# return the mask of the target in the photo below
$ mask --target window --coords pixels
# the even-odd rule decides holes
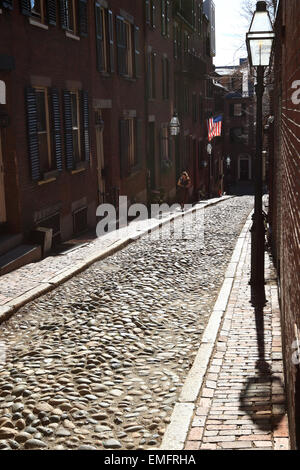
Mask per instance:
[[[120,120],[120,138],[119,142],[120,154],[120,168],[121,178],[125,178],[130,174],[133,169],[137,168],[142,159],[143,147],[143,126],[144,124],[142,120],[133,117],[129,117]]]
[[[156,26],[156,10],[155,1],[153,0],[145,0],[146,2],[146,22],[150,27],[154,29]]]
[[[163,59],[162,57],[162,96],[164,100],[168,100],[169,98],[169,88],[170,68],[170,62],[168,58],[164,57]]]
[[[61,124],[60,106],[59,91],[55,88],[48,89],[44,87],[37,86],[33,88],[29,87],[25,89],[25,98],[27,117],[27,126],[28,144],[31,169],[31,176],[33,180],[39,180],[45,177],[48,172],[54,170],[62,171],[63,167],[62,156],[62,147]]]
[[[242,116],[242,104],[240,103],[236,104],[231,104],[230,107],[230,116],[233,117],[238,117]]]
[[[66,31],[75,35],[79,34],[80,36],[87,37],[88,33],[88,25],[87,0],[60,0],[60,11],[61,25]]]
[[[190,109],[190,93],[189,88],[186,84],[184,87],[184,111],[187,115],[189,113]]]
[[[75,0],[65,0],[66,15],[67,21],[67,30],[76,33],[76,15]]]
[[[158,55],[154,52],[149,52],[148,55],[148,84],[148,98],[151,99],[155,99],[156,97],[156,57]]]
[[[75,162],[79,162],[81,159],[80,133],[80,121],[79,102],[78,91],[72,91],[70,92],[71,102],[71,111],[72,129],[73,151],[74,158]]]
[[[100,72],[107,72],[108,68],[107,63],[107,43],[106,20],[106,13],[105,9],[101,7],[97,2],[95,5],[96,27],[96,32],[97,54],[97,67]]]
[[[181,35],[179,25],[176,23],[174,23],[174,35],[173,33],[174,39],[174,56],[175,60],[176,60],[181,57]]]
[[[126,39],[126,74],[130,77],[134,76],[133,75],[133,56],[132,33],[132,29],[131,24],[125,21]]]
[[[52,159],[51,155],[50,134],[49,117],[48,100],[48,93],[46,88],[35,88],[36,101],[37,111],[37,126],[38,144],[40,160],[40,167],[42,172],[46,172],[52,169]]]
[[[184,53],[189,53],[190,51],[190,37],[187,31],[185,31],[184,34]]]
[[[170,1],[168,0],[161,0],[161,27],[162,35],[164,36],[168,36],[169,34],[169,20],[170,22],[169,13]]]
[[[42,22],[44,22],[44,6],[45,8],[44,1],[42,0],[31,0],[30,3],[31,7],[31,12],[32,16],[37,18]]]
[[[198,4],[198,14],[197,31],[200,36],[202,32],[202,24],[203,8],[202,3]]]
[[[170,160],[170,144],[169,129],[167,126],[161,128],[161,159],[164,160]]]
[[[117,17],[116,21],[117,43],[118,71],[121,76],[129,77],[138,76],[139,60],[139,48],[138,44],[139,34],[139,28],[126,21],[121,17]]]

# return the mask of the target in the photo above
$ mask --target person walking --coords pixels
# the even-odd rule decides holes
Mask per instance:
[[[183,210],[188,198],[188,190],[191,186],[191,180],[187,172],[183,171],[178,181],[178,187],[180,191],[180,196],[179,194],[181,209]]]

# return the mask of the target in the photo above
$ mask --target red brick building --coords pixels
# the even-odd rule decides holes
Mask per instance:
[[[0,173],[0,229],[7,234],[20,234],[23,239],[30,239],[32,232],[39,227],[52,228],[54,241],[66,240],[96,225],[96,208],[100,203],[109,202],[118,207],[118,195],[128,195],[128,204],[135,202],[149,202],[158,196],[169,202],[176,200],[176,185],[181,170],[188,169],[193,182],[190,197],[191,201],[198,198],[200,188],[205,195],[215,192],[209,178],[210,170],[204,163],[207,159],[207,118],[214,113],[214,98],[212,77],[212,58],[215,54],[214,3],[210,0],[149,0],[134,2],[130,0],[21,0],[0,0],[0,130],[1,134]],[[169,124],[176,110],[181,126],[179,137],[170,137]]]
[[[1,113],[7,116],[7,122],[2,122],[1,141],[4,186],[1,192],[1,222],[6,222],[7,231],[24,233],[25,237],[31,230],[40,225],[53,228],[55,237],[65,240],[88,226],[96,226],[96,205],[104,200],[116,201],[118,194],[127,194],[130,200],[146,201],[145,139],[144,135],[145,111],[144,86],[144,6],[142,2],[101,0],[93,2],[83,0],[41,1],[34,2],[26,1],[2,1],[0,20],[0,80],[6,91],[5,102],[1,104]]]
[[[300,335],[300,315],[299,311],[300,299],[300,203],[299,195],[300,189],[300,37],[300,5],[298,0],[280,0],[276,20],[276,36],[274,65],[275,83],[273,93],[273,111],[275,119],[270,121],[270,173],[271,177],[270,188],[270,219],[272,230],[273,250],[279,276],[280,294],[283,334],[283,345],[290,428],[293,449],[300,449],[300,377],[299,360],[297,360],[297,339],[299,345]]]

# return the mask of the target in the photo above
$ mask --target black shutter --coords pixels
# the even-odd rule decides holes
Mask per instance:
[[[73,156],[73,146],[72,123],[72,119],[71,98],[70,91],[64,90],[63,94],[64,108],[64,118],[65,140],[65,145],[66,159],[67,169],[73,169],[74,165]]]
[[[134,26],[134,39],[135,59],[135,63],[134,61],[135,67],[135,77],[138,78],[141,76],[140,58],[139,43],[139,36],[140,30],[138,26]]]
[[[83,130],[83,144],[84,148],[85,160],[88,161],[90,160],[90,148],[89,127],[89,109],[88,92],[86,91],[82,91],[82,108]]]
[[[39,152],[38,136],[37,129],[37,107],[35,90],[29,86],[25,91],[26,108],[27,116],[28,147],[29,151],[31,174],[32,180],[39,180],[41,175],[40,167]]]
[[[104,71],[105,67],[104,59],[103,54],[103,28],[101,10],[100,4],[97,1],[95,4],[95,8],[96,30],[96,39],[97,61],[97,69],[99,72]]]
[[[113,18],[113,12],[110,10],[108,10],[108,30],[109,44],[109,48],[110,68],[110,72],[113,73],[114,71],[114,30],[113,25],[114,27]]]
[[[21,13],[27,16],[30,16],[31,14],[31,4],[30,0],[20,0],[20,3]]]
[[[66,30],[68,26],[68,22],[66,4],[66,0],[59,0],[60,12],[60,21],[62,29],[64,29]]]
[[[170,17],[171,13],[170,2],[171,1],[167,0],[166,5],[166,34],[169,38],[170,32]]]
[[[143,161],[143,120],[141,119],[136,119],[136,153],[137,151],[136,159],[137,163],[139,166],[142,165]]]
[[[79,0],[78,3],[78,14],[79,22],[78,20],[79,31],[79,35],[83,37],[87,37],[88,35],[88,19],[87,4],[87,0]]]
[[[150,25],[151,13],[151,9],[150,0],[145,0],[145,12],[146,20],[146,24]]]
[[[57,13],[56,0],[47,0],[47,15],[48,23],[51,25],[55,26],[56,24],[57,17]]]
[[[120,132],[119,144],[120,152],[120,174],[121,178],[125,178],[128,174],[128,158],[129,136],[129,131],[128,120],[120,120],[119,130]]]
[[[124,21],[122,17],[117,17],[116,20],[117,45],[117,53],[118,67],[118,71],[120,75],[126,75],[126,32],[125,25]]]
[[[52,124],[53,133],[52,131],[53,141],[53,147],[55,155],[56,161],[56,166],[57,170],[62,171],[63,169],[63,164],[62,160],[63,156],[62,142],[61,127],[61,120],[60,107],[59,92],[55,87],[50,90],[51,102]]]
[[[13,0],[3,0],[2,3],[2,7],[5,8],[12,10],[13,10]]]

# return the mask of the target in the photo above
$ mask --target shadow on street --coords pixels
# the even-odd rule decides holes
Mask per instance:
[[[256,375],[248,378],[245,388],[242,391],[240,397],[240,410],[247,413],[256,425],[259,430],[272,432],[278,428],[280,423],[285,415],[285,403],[283,398],[284,394],[284,385],[280,377],[275,375],[270,366],[266,361],[265,346],[264,308],[266,304],[265,297],[265,291],[263,286],[263,290],[251,289],[251,303],[255,310],[256,331],[257,335],[258,357],[256,364]]]

